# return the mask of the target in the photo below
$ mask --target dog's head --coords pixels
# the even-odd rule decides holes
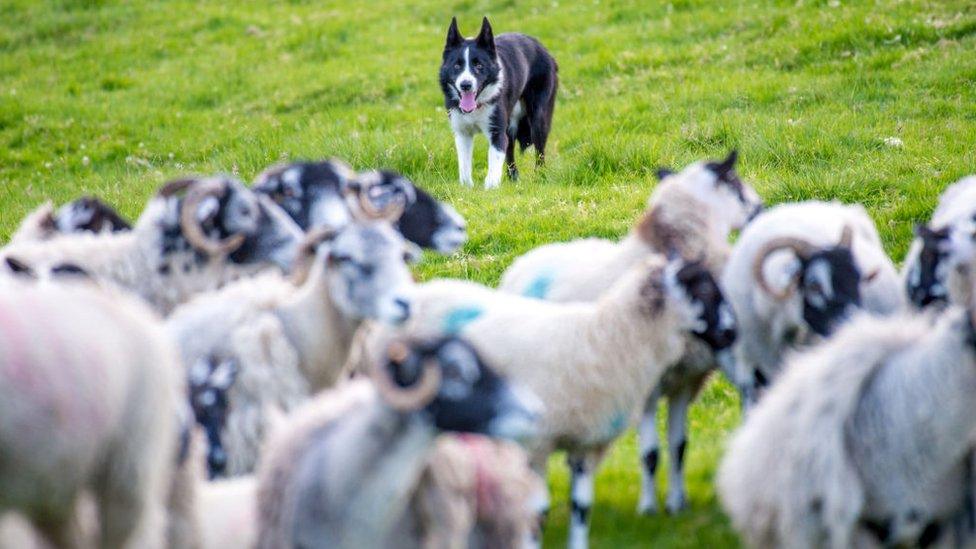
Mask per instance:
[[[445,105],[448,110],[457,109],[464,113],[470,113],[495,98],[499,92],[501,80],[501,67],[497,58],[493,31],[486,16],[479,33],[474,39],[466,39],[459,32],[456,18],[453,18],[447,35],[440,72],[440,83],[445,96]]]

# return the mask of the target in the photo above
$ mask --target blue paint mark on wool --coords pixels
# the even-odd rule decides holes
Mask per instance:
[[[608,433],[608,438],[613,438],[617,436],[626,429],[628,422],[628,415],[618,411],[610,420],[607,431]]]
[[[469,306],[465,307],[459,307],[452,310],[448,313],[444,320],[444,324],[443,331],[448,335],[457,335],[466,325],[480,317],[483,313],[483,308],[476,306]]]
[[[523,292],[523,296],[531,298],[541,299],[545,299],[549,292],[553,279],[550,274],[542,274],[533,279],[532,281],[525,289]]]

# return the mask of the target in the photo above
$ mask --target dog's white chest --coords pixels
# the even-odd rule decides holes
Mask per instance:
[[[493,104],[476,109],[474,112],[465,114],[455,109],[451,110],[449,116],[452,129],[454,133],[465,135],[474,135],[478,133],[487,133],[492,116],[496,106]]]

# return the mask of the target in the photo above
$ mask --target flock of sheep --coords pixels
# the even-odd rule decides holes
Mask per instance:
[[[272,166],[249,187],[227,176],[180,179],[161,186],[132,225],[98,199],[83,197],[56,210],[47,203],[25,218],[0,257],[0,547],[492,547],[537,546],[549,503],[545,470],[551,453],[565,450],[572,473],[570,547],[586,547],[596,470],[610,445],[636,421],[640,440],[641,513],[657,512],[654,482],[661,451],[655,420],[660,399],[668,400],[669,475],[665,509],[674,514],[688,506],[683,477],[689,407],[710,375],[720,370],[740,391],[745,416],[720,466],[717,482],[722,503],[747,544],[757,547],[964,545],[975,539],[972,461],[976,367],[972,266],[976,253],[976,177],[949,187],[929,225],[920,227],[901,276],[884,251],[874,224],[862,207],[814,201],[763,208],[757,193],[737,176],[735,151],[722,160],[696,162],[676,172],[661,169],[659,182],[629,235],[617,242],[593,238],[542,246],[515,260],[496,289],[457,279],[414,283],[409,267],[423,248],[451,254],[466,242],[466,224],[458,213],[393,171],[356,172],[339,160]]]

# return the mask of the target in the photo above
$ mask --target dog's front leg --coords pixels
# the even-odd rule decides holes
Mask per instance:
[[[473,141],[474,136],[470,134],[455,132],[455,141],[458,159],[459,178],[462,185],[473,187],[472,170]]]
[[[484,185],[486,190],[496,188],[500,185],[506,158],[506,150],[508,143],[508,136],[504,131],[496,132],[492,131],[489,136],[488,161],[488,170]]]

